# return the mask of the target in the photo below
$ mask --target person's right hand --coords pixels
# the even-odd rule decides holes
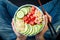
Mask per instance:
[[[44,37],[44,35],[48,29],[48,19],[51,23],[52,18],[46,11],[45,13],[47,14],[44,15],[45,25],[44,29],[39,33],[35,36],[36,40],[45,40]]]
[[[14,19],[12,19],[12,23],[11,23],[13,30],[17,36],[17,39],[15,40],[26,40],[27,37],[23,35],[16,32],[14,24]]]

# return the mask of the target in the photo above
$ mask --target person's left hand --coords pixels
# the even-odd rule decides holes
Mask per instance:
[[[47,26],[48,22],[48,18],[51,23],[51,19],[52,19],[50,15],[46,12],[45,16],[44,14],[45,19],[44,17],[45,21],[45,26],[43,30],[35,36],[36,40],[45,40],[43,36],[44,36],[44,34],[48,29],[48,24]]]

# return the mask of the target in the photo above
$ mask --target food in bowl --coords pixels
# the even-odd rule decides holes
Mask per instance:
[[[26,36],[33,36],[37,34],[42,31],[42,30],[44,27],[44,22],[45,24],[44,20],[44,16],[42,12],[39,8],[35,6],[30,4],[25,4],[27,5],[24,5],[20,7],[19,7],[14,16],[14,22],[15,28],[17,32]]]

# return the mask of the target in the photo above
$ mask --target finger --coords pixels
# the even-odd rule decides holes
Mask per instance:
[[[14,31],[16,35],[17,35],[17,34],[14,24],[14,19],[12,19],[12,23],[11,23],[13,31]]]
[[[11,23],[12,27],[14,27],[14,20],[13,18]]]
[[[37,36],[41,35],[45,35],[44,34],[48,29],[47,24],[48,22],[47,15],[44,15],[45,25],[44,29],[39,33],[38,32]]]
[[[39,33],[36,35],[36,38],[44,35],[44,34],[48,29],[47,24],[48,22],[47,15],[44,15],[45,25],[44,29]]]
[[[45,25],[44,30],[45,32],[48,28],[48,19],[46,14],[45,17]]]
[[[11,24],[14,31],[15,31],[14,24],[14,19],[12,19],[12,23]]]
[[[44,15],[45,19],[45,26],[47,26],[48,20],[47,15]]]
[[[48,18],[51,23],[52,17],[46,12],[45,12],[48,17]]]
[[[48,20],[47,15],[44,15],[45,19],[45,26],[43,30],[42,29],[42,34],[43,34],[48,30],[48,26],[47,23],[48,25]]]

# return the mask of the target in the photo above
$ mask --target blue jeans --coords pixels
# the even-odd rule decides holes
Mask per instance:
[[[0,35],[4,40],[15,40],[16,39],[16,36],[15,33],[13,31],[11,26],[11,21],[13,17],[15,12],[18,9],[18,6],[15,5],[7,0],[0,0]],[[59,26],[60,25],[60,18],[59,18],[60,17],[60,11],[59,11],[60,10],[60,5],[59,5],[60,3],[59,3],[60,2],[59,0],[57,1],[57,0],[52,0],[51,2],[48,2],[47,4],[45,4],[43,6],[47,12],[52,16],[52,23],[57,32],[58,32],[60,27]],[[49,30],[46,32],[44,36],[46,40],[49,40],[52,37],[50,36],[50,31]],[[33,40],[33,39],[29,39],[29,40]],[[39,7],[40,8],[40,6]],[[35,38],[33,37],[33,38]],[[57,4],[57,5],[56,5]],[[35,40],[35,39],[34,40]]]
[[[11,10],[8,8],[7,4],[9,5],[10,3],[6,3],[7,1],[6,0],[5,1],[4,0],[2,1],[0,0],[0,36],[3,40],[16,40],[16,36],[13,30],[12,30],[12,27],[11,27],[11,20],[12,20],[12,17],[9,15],[10,11],[12,12],[12,11],[14,12],[13,9]],[[10,5],[11,7],[10,8],[14,5]],[[14,8],[14,7],[13,8]],[[8,8],[8,9],[7,8]]]

